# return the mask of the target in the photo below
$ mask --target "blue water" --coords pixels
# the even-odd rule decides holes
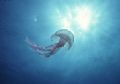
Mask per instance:
[[[1,36],[0,45],[0,84],[120,84],[120,34],[119,36],[120,30],[119,24],[120,22],[120,14],[119,7],[120,1],[118,0],[65,0],[27,0],[0,0],[0,38]],[[61,29],[61,27],[56,25],[58,23],[55,17],[57,16],[54,10],[59,9],[64,12],[65,6],[72,7],[76,5],[81,5],[84,4],[91,5],[95,8],[102,11],[101,16],[99,24],[93,27],[93,32],[92,30],[86,34],[84,40],[80,37],[75,35],[75,41],[72,47],[69,51],[65,48],[62,48],[59,52],[47,59],[40,56],[29,48],[25,41],[25,37],[28,36],[35,42],[44,46],[51,44],[50,36],[57,30]],[[73,32],[75,29],[73,27]]]

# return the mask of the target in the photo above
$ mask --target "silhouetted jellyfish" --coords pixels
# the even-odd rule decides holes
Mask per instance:
[[[63,29],[56,31],[51,37],[52,40],[54,37],[58,37],[59,38],[58,42],[55,43],[49,46],[45,47],[40,46],[30,41],[29,38],[26,38],[26,41],[28,45],[40,55],[42,55],[46,57],[49,57],[57,52],[60,48],[64,47],[64,45],[68,44],[68,50],[71,48],[74,41],[74,37],[72,32],[66,29]]]

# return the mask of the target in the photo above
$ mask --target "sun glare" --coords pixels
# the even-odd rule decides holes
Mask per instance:
[[[60,12],[60,10],[57,10],[58,14],[57,18],[58,17],[59,17],[58,20],[58,24],[63,28],[68,29],[74,32],[74,33],[78,33],[79,36],[79,33],[83,32],[81,33],[83,33],[87,32],[86,33],[91,29],[91,26],[95,25],[98,19],[98,13],[95,13],[97,12],[90,7],[86,6],[78,7],[79,6],[69,9],[69,12],[67,9],[66,12]]]
[[[61,23],[63,26],[63,27],[68,28],[69,28],[71,24],[69,20],[70,19],[64,18],[62,18]]]
[[[75,20],[78,25],[81,29],[86,31],[90,25],[92,17],[92,11],[88,8],[81,8],[76,11],[76,15]]]

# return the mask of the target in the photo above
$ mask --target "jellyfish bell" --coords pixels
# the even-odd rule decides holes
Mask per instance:
[[[58,37],[59,37],[59,41],[62,41],[64,45],[63,46],[67,43],[68,44],[68,48],[69,50],[72,46],[74,41],[74,36],[72,32],[66,29],[62,29],[57,31],[51,36],[51,39]]]

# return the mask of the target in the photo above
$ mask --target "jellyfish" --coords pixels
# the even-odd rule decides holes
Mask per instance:
[[[45,57],[49,57],[55,54],[56,52],[67,44],[68,51],[70,48],[71,48],[74,42],[74,36],[72,32],[66,29],[62,29],[57,31],[51,36],[51,39],[55,39],[57,36],[58,39],[57,40],[59,41],[51,45],[44,47],[37,44],[33,42],[27,37],[26,40],[27,44],[36,52],[40,55],[44,56]]]

